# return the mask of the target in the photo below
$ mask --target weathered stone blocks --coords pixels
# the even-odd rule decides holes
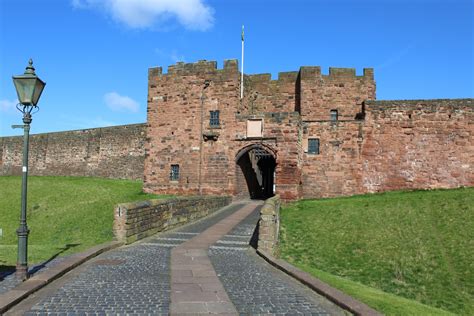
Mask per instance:
[[[136,202],[119,204],[115,207],[114,214],[114,235],[118,241],[129,243],[139,240],[152,235],[158,232],[168,230],[203,217],[227,205],[231,202],[231,197],[225,196],[194,196],[196,197],[177,198],[173,198],[162,200],[151,200]]]
[[[145,154],[144,146],[146,139],[146,129],[145,124],[128,125],[80,130],[31,135],[29,151],[29,175],[91,176],[109,178],[142,179]],[[22,160],[22,136],[0,138],[0,175],[20,175]]]
[[[277,195],[273,197],[266,200],[263,206],[260,211],[260,218],[258,226],[258,249],[272,255],[276,255],[278,244],[279,237],[280,215],[280,209],[281,203],[280,196]]]

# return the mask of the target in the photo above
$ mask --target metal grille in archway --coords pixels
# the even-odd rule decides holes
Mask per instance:
[[[259,148],[255,148],[254,150],[253,148],[254,154],[255,156],[258,160],[262,158],[266,158],[273,157],[269,152],[264,149]]]

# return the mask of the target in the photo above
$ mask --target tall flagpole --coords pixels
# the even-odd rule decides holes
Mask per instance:
[[[242,100],[243,96],[243,91],[244,87],[243,83],[244,73],[244,25],[242,25],[241,42],[242,40],[242,50],[241,67],[241,93],[240,97]]]

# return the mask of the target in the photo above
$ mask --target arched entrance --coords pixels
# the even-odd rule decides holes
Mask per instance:
[[[276,160],[274,153],[270,150],[261,145],[255,144],[244,148],[237,154],[236,158],[237,172],[240,172],[245,180],[245,183],[237,183],[237,186],[240,192],[244,192],[243,188],[238,186],[245,185],[248,192],[248,196],[253,199],[265,199],[274,196],[274,187]]]

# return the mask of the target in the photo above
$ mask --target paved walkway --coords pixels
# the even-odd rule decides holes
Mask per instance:
[[[259,202],[250,202],[231,205],[205,219],[170,232],[159,234],[140,242],[105,253],[69,273],[33,295],[6,314],[8,315],[183,315],[187,314],[268,315],[341,315],[345,313],[326,300],[267,264],[248,246],[258,220]]]

